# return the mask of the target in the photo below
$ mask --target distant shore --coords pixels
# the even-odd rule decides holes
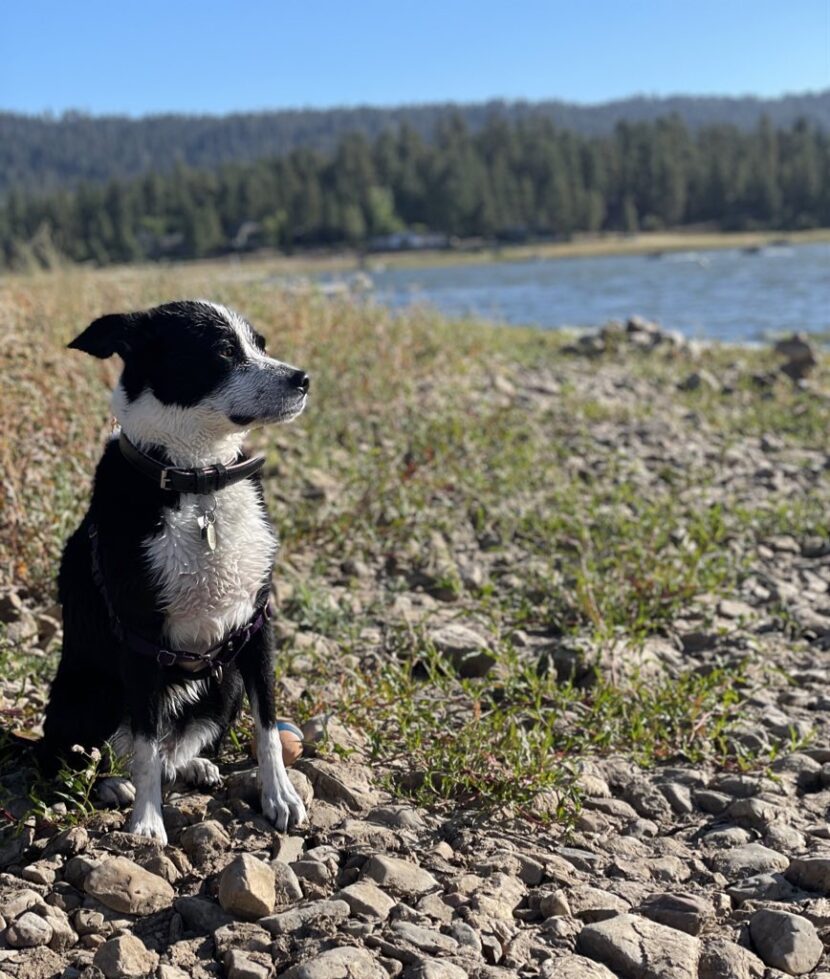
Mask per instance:
[[[619,255],[653,255],[658,258],[662,253],[719,249],[752,249],[772,246],[830,242],[830,227],[805,231],[773,231],[733,232],[682,230],[630,234],[613,233],[576,235],[569,241],[494,246],[489,244],[484,247],[413,251],[362,253],[351,251],[321,252],[304,252],[293,255],[262,252],[226,259],[247,266],[267,264],[271,271],[298,274],[353,271],[357,268],[370,272],[385,268],[408,268],[421,266],[479,264]],[[210,259],[186,264],[198,265],[217,261]]]

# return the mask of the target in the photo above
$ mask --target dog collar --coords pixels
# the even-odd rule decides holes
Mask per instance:
[[[178,493],[192,493],[204,495],[214,493],[259,472],[264,467],[265,457],[259,456],[226,466],[218,463],[212,466],[190,469],[166,466],[135,446],[122,431],[119,437],[119,448],[124,458],[137,470],[163,490]]]

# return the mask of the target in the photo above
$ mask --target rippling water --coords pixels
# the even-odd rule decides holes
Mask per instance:
[[[590,327],[638,313],[691,336],[743,341],[757,340],[791,330],[822,332],[830,331],[830,243],[767,248],[752,254],[737,250],[668,253],[658,258],[646,256],[615,256],[388,269],[372,273],[376,300],[397,309],[414,303],[426,303],[451,316],[473,315],[510,324],[534,325],[545,329],[566,326]]]

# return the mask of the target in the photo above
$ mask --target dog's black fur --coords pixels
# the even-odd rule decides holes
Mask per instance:
[[[192,702],[179,698],[172,710],[169,697],[171,686],[185,687],[193,677],[179,667],[166,667],[125,647],[114,632],[106,602],[93,578],[89,526],[97,526],[100,562],[110,602],[124,626],[162,645],[170,645],[162,586],[148,556],[147,543],[165,530],[165,516],[183,505],[179,494],[163,490],[130,466],[112,438],[97,467],[89,511],[65,547],[59,575],[59,596],[63,607],[64,641],[62,656],[51,690],[38,754],[42,770],[53,773],[75,745],[90,748],[103,745],[120,727],[158,747],[163,737],[173,744],[199,719],[212,721],[215,735],[199,748],[214,751],[240,708],[245,688],[254,709],[258,732],[272,730],[275,720],[273,631],[268,623],[255,634],[220,678],[210,675],[205,692]],[[209,303],[185,301],[134,314],[107,316],[95,321],[68,346],[98,357],[121,356],[125,366],[118,388],[125,434],[138,441],[128,428],[131,407],[143,396],[162,420],[168,412],[173,426],[180,423],[181,409],[196,408],[195,432],[203,411],[211,426],[220,425],[221,438],[240,438],[249,424],[288,420],[301,412],[309,382],[305,373],[264,356],[264,340],[237,314]],[[269,598],[270,570],[247,588],[251,607],[261,607]],[[159,435],[159,442],[139,446],[162,464],[183,466]],[[269,814],[283,828],[303,810],[279,804]],[[133,829],[163,838],[164,831],[142,823],[137,797]],[[260,477],[247,477],[255,491],[255,506],[265,511]],[[163,770],[167,779],[176,774],[168,764]],[[233,535],[233,525],[221,529]],[[276,547],[275,537],[266,546]]]

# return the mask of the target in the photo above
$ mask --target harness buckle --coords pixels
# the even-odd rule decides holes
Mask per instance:
[[[156,658],[159,665],[169,667],[176,664],[178,657],[174,652],[162,648],[159,650]]]
[[[163,490],[171,490],[172,486],[170,482],[169,470],[167,468],[163,468],[160,473],[160,488]]]

